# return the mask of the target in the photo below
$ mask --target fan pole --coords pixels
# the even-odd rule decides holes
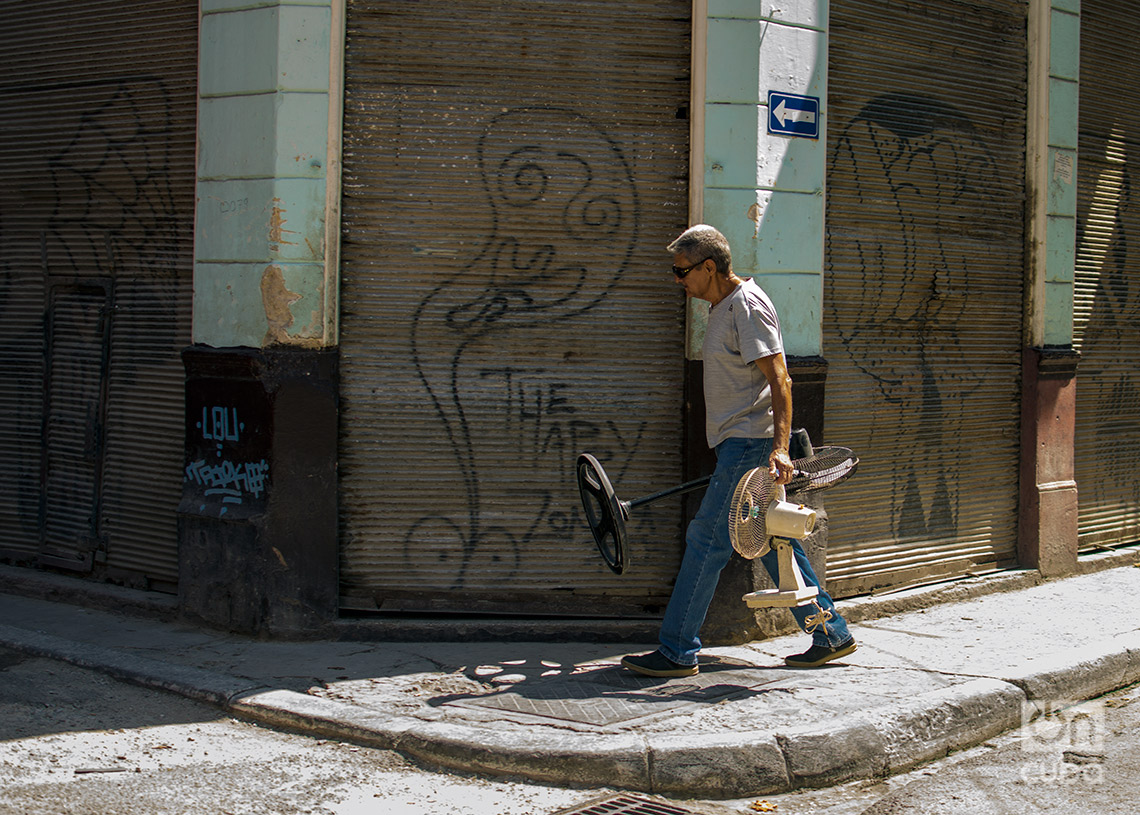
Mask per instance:
[[[628,502],[627,506],[633,508],[654,502],[673,495],[687,493],[706,486],[711,482],[711,476],[705,476],[685,483],[681,485],[654,493],[650,495],[632,500]]]
[[[818,587],[807,585],[796,561],[790,541],[785,538],[772,538],[770,546],[776,551],[778,567],[778,589],[762,590],[746,594],[741,598],[750,608],[780,607],[787,608],[806,605],[815,600],[819,592]]]

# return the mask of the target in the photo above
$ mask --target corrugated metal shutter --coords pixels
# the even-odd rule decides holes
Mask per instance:
[[[53,286],[48,311],[48,357],[44,434],[44,535],[41,556],[77,568],[90,568],[90,560],[97,546],[99,493],[101,476],[106,376],[108,365],[108,341],[107,322],[111,287],[104,281],[92,280],[87,284]]]
[[[1086,0],[1081,5],[1080,112],[1078,166],[1078,209],[1074,320],[1074,343],[1081,355],[1077,382],[1076,469],[1079,501],[1078,520],[1079,545],[1083,549],[1132,543],[1140,539],[1140,249],[1140,208],[1130,167],[1140,162],[1140,56],[1135,45],[1140,34],[1140,10],[1128,0]]]
[[[0,71],[0,236],[6,284],[0,330],[6,375],[0,378],[0,401],[14,409],[1,444],[16,448],[34,427],[44,426],[43,405],[63,404],[40,396],[38,408],[24,391],[43,392],[44,371],[31,357],[45,354],[44,315],[51,294],[84,281],[108,280],[109,302],[102,315],[109,340],[109,367],[100,411],[106,420],[95,429],[103,454],[93,478],[99,483],[94,556],[104,574],[159,588],[172,588],[177,578],[175,511],[180,497],[184,438],[182,349],[190,342],[195,155],[198,3],[192,1],[3,2],[4,25],[0,33],[4,61]],[[33,538],[57,522],[51,487],[43,505],[48,517],[31,524],[28,481],[39,482],[40,444],[15,449],[18,489],[2,493],[20,496],[14,516],[4,507],[3,546],[21,557],[39,546]],[[64,348],[79,340],[77,323],[58,322],[47,347]],[[45,484],[65,477],[48,463]]]
[[[634,568],[619,578],[604,568],[585,524],[574,476],[576,455],[593,451],[627,500],[679,481],[682,444],[683,299],[670,278],[664,245],[687,224],[690,3],[686,2],[463,2],[373,3],[348,2],[343,202],[341,511],[343,604],[351,608],[607,614],[615,609],[656,611],[667,597],[681,552],[680,501],[652,506],[630,521]]]
[[[176,511],[181,495],[185,460],[184,411],[185,373],[178,353],[189,343],[191,327],[191,245],[184,245],[182,259],[154,259],[153,276],[118,280],[111,330],[112,370],[108,407],[107,447],[103,494],[103,532],[108,541],[107,568],[145,577],[150,588],[173,589],[177,582],[178,566]],[[183,213],[186,228],[193,224],[190,214]],[[160,264],[177,262],[178,272]]]
[[[43,530],[40,516],[41,488],[41,452],[43,448],[44,371],[45,367],[44,330],[45,295],[44,277],[37,263],[30,268],[15,256],[11,214],[4,203],[0,205],[0,345],[3,349],[0,359],[0,456],[6,465],[0,468],[0,553],[21,562],[30,561],[38,551]],[[6,182],[0,182],[0,195],[7,199],[6,190],[10,189]],[[4,106],[0,103],[0,129],[4,120]],[[7,175],[0,163],[0,177]]]
[[[829,363],[825,424],[827,441],[856,448],[863,461],[858,477],[825,497],[830,518],[828,584],[841,597],[1012,562],[1016,541],[1022,291],[1026,46],[1026,10],[1023,2],[889,2],[834,2],[830,22],[828,171],[824,351]]]

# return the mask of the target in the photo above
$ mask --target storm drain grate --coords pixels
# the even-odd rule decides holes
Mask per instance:
[[[575,808],[559,811],[553,815],[697,815],[693,810],[657,800],[627,795],[618,795],[590,802]]]

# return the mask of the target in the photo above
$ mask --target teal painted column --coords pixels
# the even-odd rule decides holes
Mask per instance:
[[[779,313],[794,387],[795,426],[814,426],[815,436],[822,421],[822,393],[826,366],[820,358],[826,155],[827,0],[694,0],[692,169],[690,181],[690,221],[714,225],[730,239],[736,273],[755,278],[773,299]],[[787,610],[751,610],[740,599],[742,595],[771,585],[759,561],[733,560],[723,571],[701,635],[708,644],[738,643],[795,629]],[[819,138],[768,134],[768,96],[770,91],[816,97],[820,100]],[[704,302],[690,299],[686,351],[690,387],[699,392],[702,371],[700,353],[709,310]],[[824,535],[816,535],[804,543],[813,567],[821,578],[825,576]]]
[[[340,63],[343,50],[343,0],[256,2],[233,0],[202,0],[199,88],[199,132],[193,338],[196,343],[217,347],[287,345],[315,348],[336,345],[337,313],[337,236],[339,227]]]
[[[1031,7],[1029,133],[1027,155],[1028,193],[1031,204],[1029,217],[1028,344],[1032,347],[1069,347],[1073,339],[1072,327],[1076,228],[1076,171],[1079,111],[1079,0],[1036,0]]]
[[[1022,371],[1022,420],[1018,555],[1020,563],[1050,577],[1073,573],[1077,565],[1078,535],[1078,489],[1075,479],[1075,430],[1077,355],[1072,348],[1076,226],[1080,19],[1080,0],[1031,0],[1029,7],[1029,59],[1026,170],[1027,197],[1026,324]]]
[[[827,0],[707,0],[707,17],[695,29],[705,32],[705,41],[694,45],[699,60],[703,46],[704,61],[694,73],[701,99],[694,162],[701,162],[692,220],[713,224],[730,239],[737,274],[754,277],[773,299],[781,317],[787,353],[792,356],[813,356],[821,353],[821,309],[824,232],[824,187],[826,167],[826,48]],[[817,97],[821,107],[818,138],[768,134],[768,93],[772,91]],[[708,311],[695,305],[690,316],[689,358],[697,358]]]
[[[201,0],[198,150],[192,347],[185,349],[187,465],[179,511],[179,605],[184,616],[234,631],[264,634],[319,630],[338,614],[337,437],[338,408],[337,287],[344,0],[261,2],[257,0]]]

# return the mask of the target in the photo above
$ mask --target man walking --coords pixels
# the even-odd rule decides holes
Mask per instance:
[[[711,303],[703,350],[707,440],[718,460],[699,510],[687,529],[685,553],[660,631],[660,648],[647,654],[625,657],[621,664],[637,673],[660,677],[687,676],[698,673],[699,633],[721,573],[733,553],[728,526],[729,510],[734,489],[745,472],[766,465],[777,484],[788,484],[794,472],[788,449],[792,414],[791,379],[787,370],[778,317],[770,299],[754,281],[734,275],[728,240],[712,226],[702,225],[689,228],[666,248],[673,254],[673,276],[688,295]],[[784,658],[787,666],[812,668],[854,652],[857,646],[829,595],[821,589],[813,604],[790,609],[801,628],[812,636],[813,644],[806,652]],[[799,541],[792,541],[795,558],[808,585],[820,586]],[[772,550],[761,559],[774,581],[778,581],[776,554]]]

